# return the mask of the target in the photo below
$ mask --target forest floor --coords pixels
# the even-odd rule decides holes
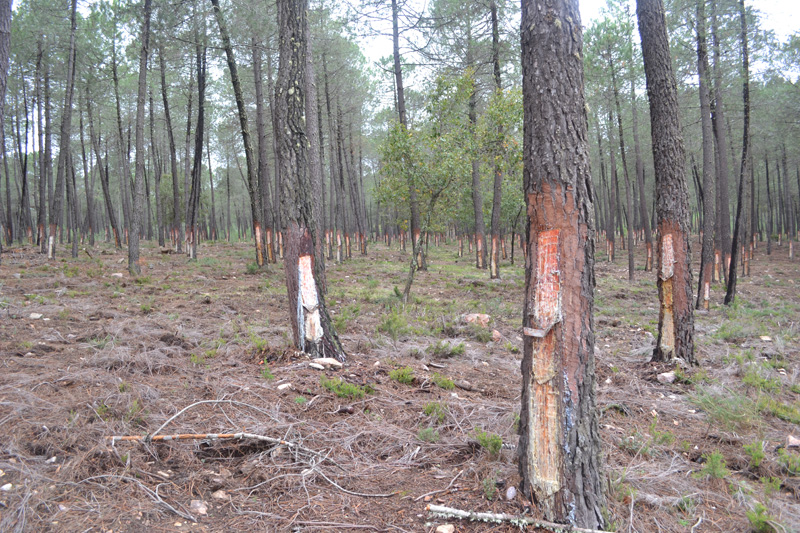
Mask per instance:
[[[519,514],[529,505],[520,494],[507,500],[508,489],[519,483],[514,446],[520,397],[521,315],[524,275],[519,254],[516,266],[502,263],[502,279],[494,282],[467,257],[457,259],[454,245],[430,249],[430,270],[417,274],[412,302],[403,307],[395,294],[407,275],[408,255],[380,244],[340,265],[329,264],[327,301],[349,358],[342,369],[317,370],[292,350],[283,268],[255,269],[250,244],[203,243],[196,263],[145,244],[143,276],[133,279],[126,272],[126,254],[102,244],[75,258],[46,259],[30,246],[4,251],[0,280],[0,531],[433,531],[439,524],[452,523],[457,531],[516,531],[514,525],[476,523],[428,516],[428,503],[474,511]],[[723,307],[721,286],[713,286],[711,312],[696,314],[696,347],[701,367],[686,368],[648,363],[659,315],[654,274],[638,270],[635,282],[628,282],[625,251],[611,264],[598,255],[595,316],[597,389],[608,496],[608,531],[671,532],[800,530],[800,454],[790,438],[800,435],[800,260],[788,261],[788,247],[776,247],[769,258],[762,243],[752,264],[752,277],[739,279],[736,305]],[[284,441],[203,439],[152,443],[110,442],[109,436],[149,434],[161,428],[161,434],[245,432]],[[488,314],[488,327],[464,321],[468,313]],[[660,383],[658,374],[675,370],[674,383]]]

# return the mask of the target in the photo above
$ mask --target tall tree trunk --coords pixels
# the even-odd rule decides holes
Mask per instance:
[[[594,265],[594,227],[586,115],[583,89],[582,32],[577,0],[550,0],[545,7],[532,0],[522,0],[522,55],[524,122],[523,152],[524,180],[528,218],[528,253],[523,324],[524,340],[522,405],[520,415],[519,468],[523,494],[538,506],[546,519],[587,528],[602,528],[604,503],[601,449],[595,400],[593,309]]]
[[[499,265],[500,261],[499,255],[500,223],[502,195],[502,185],[503,175],[499,164],[495,161],[494,170],[493,193],[491,220],[491,243],[489,264],[490,274],[490,279],[496,279],[500,277]],[[500,50],[499,37],[499,27],[497,11],[497,6],[495,0],[490,0],[490,14],[492,30],[492,58],[496,97],[501,98],[502,92],[501,73],[499,55]],[[500,146],[504,143],[504,134],[502,125],[498,125],[496,145],[499,151]],[[512,234],[512,265],[513,263],[513,232]]]
[[[730,230],[729,170],[727,157],[728,145],[727,133],[725,127],[725,116],[722,98],[720,57],[716,7],[716,0],[712,0],[711,27],[712,32],[713,48],[714,98],[712,113],[712,119],[716,145],[717,193],[717,222],[716,233],[719,237],[721,271],[726,273],[730,260],[731,239]]]
[[[306,95],[307,0],[278,0],[280,38],[280,63],[275,98],[279,163],[281,167],[283,218],[286,224],[285,270],[291,320],[295,343],[298,349],[312,356],[331,357],[344,361],[345,355],[331,322],[315,271],[315,240],[317,236],[311,196],[313,188],[308,157],[308,144],[305,101]]]
[[[627,238],[628,266],[628,277],[629,281],[634,281],[634,269],[633,220],[633,204],[632,185],[628,170],[624,138],[619,90],[616,75],[616,67],[609,55],[609,63],[611,74],[617,121],[619,138],[620,153],[625,181],[626,203],[626,207],[628,215],[626,228]]]
[[[165,63],[163,46],[159,44],[159,60],[161,79],[161,87],[167,133],[169,146],[170,168],[172,179],[173,205],[172,238],[175,242],[175,251],[179,253],[182,252],[182,243],[184,239],[183,227],[181,223],[181,204],[179,179],[178,174],[177,155],[176,146],[172,124],[166,84]]]
[[[709,69],[705,25],[705,0],[697,0],[697,64],[699,83],[699,94],[702,132],[703,162],[703,189],[705,193],[703,197],[703,232],[701,258],[696,308],[708,310],[710,298],[710,286],[713,275],[715,214],[713,133],[711,116],[709,86]]]
[[[151,0],[143,0],[143,19],[141,33],[141,47],[139,65],[135,134],[135,171],[130,233],[128,239],[128,268],[131,275],[137,276],[141,274],[139,240],[142,221],[144,186],[144,167],[145,163],[144,142],[145,107],[147,84],[146,80],[149,49],[150,19],[151,13]]]
[[[657,344],[653,356],[653,361],[668,361],[678,357],[692,364],[696,363],[693,343],[694,331],[689,223],[689,203],[685,172],[686,161],[680,126],[676,83],[670,58],[664,10],[662,0],[637,0],[637,14],[641,39],[650,109],[654,165],[656,176],[656,195],[658,222],[658,244],[657,251],[658,287],[660,306]]]
[[[257,175],[262,205],[262,221],[264,228],[266,259],[269,263],[276,263],[272,213],[273,209],[270,190],[271,180],[268,158],[268,142],[265,125],[265,115],[263,89],[263,83],[261,71],[261,45],[253,36],[251,45],[252,51],[254,80],[256,103],[256,124],[258,148],[258,162]],[[279,206],[277,197],[274,205]]]
[[[324,205],[322,200],[324,191],[323,182],[323,171],[321,155],[321,126],[319,114],[317,86],[312,53],[311,36],[308,19],[306,17],[304,30],[308,40],[306,46],[305,77],[305,99],[306,135],[308,139],[308,168],[311,190],[313,239],[315,256],[314,261],[314,272],[318,288],[322,295],[327,294],[327,279],[325,271],[324,242]]]
[[[163,174],[163,159],[158,153],[156,140],[154,132],[154,106],[152,93],[151,91],[149,96],[150,110],[150,119],[149,123],[150,129],[150,139],[151,151],[155,180],[156,225],[158,238],[158,245],[163,248],[165,244],[163,213],[163,201],[161,197],[161,181]]]
[[[198,34],[196,48],[196,59],[198,94],[198,107],[197,124],[195,132],[194,154],[192,168],[192,178],[187,215],[187,234],[189,238],[187,242],[188,255],[191,260],[197,259],[197,245],[200,238],[200,202],[202,167],[202,151],[204,136],[204,122],[207,57],[207,51],[204,34],[202,45]]]
[[[94,235],[96,230],[96,226],[94,210],[93,189],[94,182],[92,178],[90,186],[90,164],[86,149],[84,135],[84,130],[83,113],[81,112],[79,116],[80,132],[79,130],[83,168],[84,186],[86,197],[88,228],[87,229],[89,246],[94,247]],[[89,157],[92,155],[89,152]],[[40,184],[40,190],[42,189]]]
[[[91,143],[95,153],[95,157],[100,175],[101,186],[105,203],[108,218],[114,238],[115,248],[121,248],[121,238],[114,206],[112,201],[111,196],[108,172],[108,160],[104,163],[101,155],[99,134],[95,136],[92,108],[92,102],[87,85],[87,113],[89,121],[89,131]]]
[[[486,269],[486,234],[483,210],[483,200],[480,171],[480,162],[475,154],[471,162],[472,195],[475,226],[475,241],[476,267],[480,269]],[[472,134],[476,134],[478,96],[477,91],[477,81],[475,79],[468,105],[468,115],[470,127]],[[468,31],[467,39],[466,64],[468,69],[474,69],[473,44],[471,33]]]
[[[425,263],[424,252],[421,245],[420,213],[415,183],[410,179],[408,184],[409,192],[409,201],[411,216],[412,256],[410,263],[409,273],[403,294],[403,301],[407,302],[413,280],[414,274],[417,270],[424,267]],[[398,20],[399,12],[397,0],[392,0],[393,50],[393,57],[394,77],[397,94],[397,110],[400,124],[404,132],[407,130],[407,122],[402,72],[399,48],[399,24]]]
[[[245,150],[245,155],[247,170],[247,186],[250,200],[253,229],[253,237],[255,242],[256,260],[259,267],[264,267],[264,257],[261,216],[262,209],[258,170],[253,154],[253,146],[250,136],[247,114],[238,72],[238,68],[227,28],[218,0],[211,0],[225,51],[239,117],[241,133]]]
[[[728,274],[728,281],[724,304],[729,305],[734,301],[736,293],[737,275],[736,255],[740,237],[740,228],[742,221],[742,212],[744,201],[744,183],[748,172],[749,154],[750,99],[749,94],[749,59],[747,35],[747,24],[744,0],[739,0],[741,28],[740,38],[742,49],[742,93],[744,114],[743,119],[743,142],[738,191],[737,208],[731,252],[731,259]]]
[[[7,79],[9,64],[11,25],[12,0],[0,0],[0,125],[4,124],[4,105],[6,93]],[[3,144],[0,148],[4,161],[5,159],[5,143],[3,138]],[[2,236],[0,233],[0,258],[2,254]],[[6,165],[6,176],[7,184],[9,178]],[[0,211],[0,223],[3,214]],[[40,202],[45,201],[42,198]],[[8,206],[10,210],[10,204]]]
[[[618,215],[618,172],[616,162],[616,149],[614,141],[613,124],[611,112],[609,109],[607,128],[609,143],[609,171],[608,175],[609,181],[609,207],[607,215],[607,238],[609,250],[608,255],[608,260],[612,263],[615,259],[615,238]]]
[[[214,241],[218,240],[217,222],[215,202],[214,183],[212,168],[212,163],[210,141],[210,132],[206,132],[206,151],[209,175],[209,180],[211,203],[211,210],[209,228],[209,238]]]
[[[37,215],[37,240],[40,250],[43,254],[47,252],[47,232],[46,228],[47,220],[47,208],[48,204],[46,192],[48,162],[46,158],[43,125],[43,94],[42,85],[44,53],[43,52],[43,41],[44,37],[41,33],[37,40],[36,94],[37,106],[37,129],[40,160],[39,167],[39,181],[38,185],[39,195],[39,209]]]
[[[772,238],[774,222],[773,219],[773,205],[770,187],[769,166],[769,160],[768,153],[765,152],[765,162],[766,184],[766,189],[768,206],[767,215],[767,256],[771,255],[772,249]]]
[[[71,126],[72,107],[75,72],[75,41],[77,0],[72,0],[71,4],[70,19],[71,26],[67,70],[64,111],[63,110],[60,132],[60,143],[55,190],[51,211],[48,254],[48,259],[55,259],[55,241],[58,230],[57,224],[61,217],[64,183],[67,178],[67,158],[70,148]]]

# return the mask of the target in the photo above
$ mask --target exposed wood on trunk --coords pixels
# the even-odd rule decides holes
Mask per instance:
[[[604,502],[598,421],[595,406],[594,340],[593,325],[594,252],[594,221],[583,83],[582,32],[577,0],[548,0],[545,4],[524,0],[522,4],[522,53],[524,122],[523,173],[528,219],[528,234],[523,325],[533,335],[525,335],[522,367],[523,385],[520,419],[519,464],[523,494],[538,506],[545,519],[590,528],[602,527]]]
[[[690,265],[689,204],[685,170],[686,165],[684,147],[679,121],[676,81],[672,70],[663,4],[661,0],[637,0],[637,8],[651,118],[651,130],[656,181],[656,198],[658,221],[658,235],[657,258],[659,299],[660,303],[658,337],[653,357],[654,361],[668,361],[677,357],[694,364],[694,322],[692,300],[692,279]]]
[[[312,187],[308,157],[308,139],[306,133],[306,34],[307,0],[279,0],[278,7],[280,34],[280,64],[275,96],[278,155],[282,180],[282,201],[283,218],[286,222],[286,251],[285,264],[288,300],[295,344],[301,350],[313,356],[334,357],[341,361],[345,355],[328,314],[323,295],[316,277],[314,264],[316,231],[311,197]]]

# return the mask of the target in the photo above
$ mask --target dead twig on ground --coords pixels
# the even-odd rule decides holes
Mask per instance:
[[[445,492],[451,488],[455,482],[462,474],[465,470],[461,470],[451,481],[447,487],[441,490],[432,491],[422,495],[414,499],[415,502],[420,500],[428,496],[432,496],[440,493]]]
[[[467,519],[471,521],[498,522],[508,522],[519,526],[528,525],[536,527],[549,529],[557,533],[611,533],[603,530],[592,529],[575,527],[567,524],[560,524],[534,518],[500,513],[475,512],[442,506],[429,504],[425,509],[431,514],[438,517]]]

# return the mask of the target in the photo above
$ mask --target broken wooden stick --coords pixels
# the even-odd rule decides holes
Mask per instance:
[[[436,505],[429,504],[426,508],[429,513],[435,516],[446,518],[454,518],[467,519],[471,521],[478,521],[498,523],[501,522],[508,522],[518,526],[530,525],[539,528],[544,528],[549,529],[557,533],[612,533],[602,530],[590,529],[577,527],[566,524],[560,524],[530,517],[519,516],[502,513],[494,513],[467,511],[459,509]]]

